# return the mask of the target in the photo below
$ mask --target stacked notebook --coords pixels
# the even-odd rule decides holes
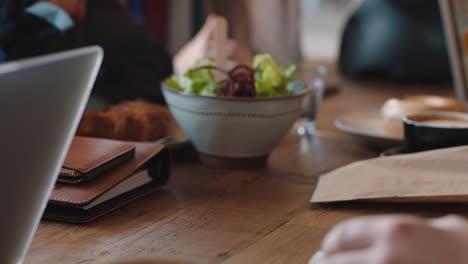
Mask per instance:
[[[63,166],[57,183],[53,191],[43,218],[76,223],[84,223],[89,222],[106,213],[159,188],[167,182],[170,170],[169,152],[164,146],[148,143],[132,143],[112,140],[82,137],[75,136]]]

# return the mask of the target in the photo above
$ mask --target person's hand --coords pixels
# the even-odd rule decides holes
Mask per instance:
[[[175,72],[178,73],[185,73],[198,59],[213,59],[214,55],[213,43],[214,34],[218,21],[214,15],[209,15],[204,25],[194,38],[187,43],[174,57],[173,63]],[[249,65],[252,63],[252,53],[247,47],[231,39],[228,44],[227,50],[229,59],[237,63]]]
[[[322,251],[324,255],[321,264],[443,264],[447,263],[454,264],[468,264],[468,223],[462,217],[452,216],[425,221],[424,219],[411,216],[380,216],[378,217],[364,217],[352,219],[339,224],[328,233],[322,244]]]
[[[78,19],[83,19],[86,13],[86,1],[88,0],[44,0],[46,1],[56,5],[61,8],[71,16]]]

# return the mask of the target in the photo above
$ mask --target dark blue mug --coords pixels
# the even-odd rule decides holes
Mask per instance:
[[[415,152],[443,148],[459,146],[464,145],[468,145],[468,113],[452,112],[446,112],[436,111],[434,112],[426,112],[409,115],[403,118],[405,142],[406,152]]]

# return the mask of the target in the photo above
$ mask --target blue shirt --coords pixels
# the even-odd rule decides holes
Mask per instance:
[[[28,13],[36,16],[43,19],[53,26],[59,30],[63,32],[73,27],[74,23],[72,19],[69,14],[59,7],[49,2],[42,1],[34,4],[27,8],[26,11]]]

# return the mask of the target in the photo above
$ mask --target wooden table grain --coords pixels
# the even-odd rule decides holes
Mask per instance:
[[[122,259],[176,259],[189,261],[193,263],[224,263],[228,264],[247,263],[305,263],[319,247],[324,234],[339,221],[355,216],[371,214],[408,212],[427,216],[468,212],[468,206],[438,205],[415,205],[346,203],[323,206],[308,204],[319,175],[354,161],[376,157],[381,150],[363,145],[352,137],[333,127],[335,118],[344,113],[365,109],[378,109],[388,97],[410,94],[451,94],[449,87],[404,86],[371,82],[363,83],[344,81],[340,85],[339,92],[326,97],[320,111],[318,135],[311,137],[301,137],[291,131],[274,150],[265,169],[250,171],[232,171],[207,168],[199,164],[194,153],[189,149],[175,151],[172,175],[169,184],[163,189],[129,204],[89,224],[75,225],[49,221],[42,221],[24,263],[106,263]]]

